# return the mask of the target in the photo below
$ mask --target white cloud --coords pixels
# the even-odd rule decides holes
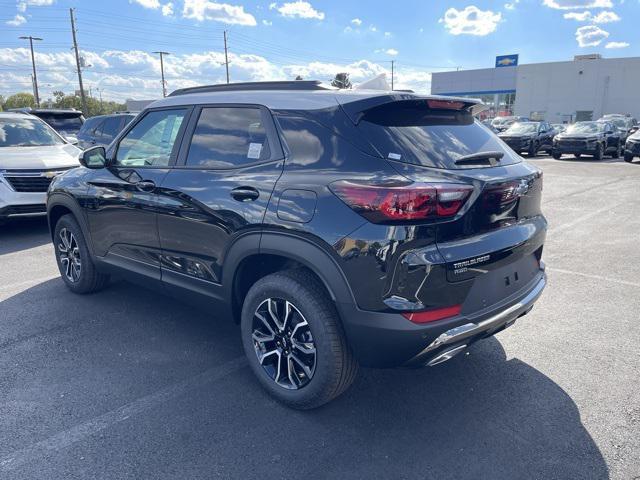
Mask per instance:
[[[357,26],[360,26],[362,24],[362,20],[358,18],[355,18],[351,20],[351,23]]]
[[[257,23],[255,17],[245,11],[243,6],[230,5],[225,3],[219,3],[206,0],[185,0],[182,14],[184,18],[194,19],[198,21],[211,20],[231,24],[250,26],[255,26]]]
[[[593,16],[590,11],[585,11],[583,12],[569,12],[564,14],[563,17],[566,19],[572,19],[581,22],[587,22],[599,24],[615,22],[620,21],[620,17],[616,13],[612,11],[603,11]]]
[[[474,6],[468,6],[463,10],[458,10],[452,7],[447,10],[443,18],[439,19],[439,23],[444,23],[446,29],[453,35],[470,35],[485,36],[495,31],[499,22],[502,20],[502,14],[491,11],[492,10],[483,11]]]
[[[279,6],[274,3],[270,4],[269,9],[276,9],[282,16],[292,18],[314,19],[321,20],[325,19],[325,14],[315,9],[309,2],[298,0],[299,1],[285,3]]]
[[[388,38],[392,36],[392,33],[388,31],[385,31],[384,34],[384,36]]]
[[[616,49],[625,48],[630,46],[630,44],[626,42],[608,42],[605,46],[606,49]]]
[[[544,0],[543,4],[550,8],[564,10],[578,9],[595,8],[613,8],[612,0]]]
[[[369,28],[370,31],[373,32],[377,32],[377,27],[373,25],[372,24]]]
[[[161,9],[163,16],[172,16],[174,12],[173,5],[174,4],[170,2],[168,3],[163,5]]]
[[[26,18],[22,15],[20,14],[16,14],[14,18],[5,22],[7,25],[14,26],[18,26],[23,24],[26,23]]]
[[[597,46],[611,34],[604,30],[599,27],[592,25],[588,26],[584,26],[577,29],[575,34],[577,42],[580,47],[588,47]]]
[[[159,57],[141,50],[113,50],[98,52],[83,50],[82,54],[93,67],[82,71],[86,88],[100,88],[104,98],[122,101],[127,98],[149,99],[161,97]],[[306,79],[317,79],[328,82],[339,72],[348,72],[354,83],[362,82],[379,74],[389,72],[389,65],[363,60],[347,64],[341,63],[309,62],[275,63],[260,55],[236,54],[231,51],[229,56],[232,81],[258,81],[292,79],[299,74]],[[202,84],[221,83],[225,82],[224,54],[222,50],[165,56],[165,74],[169,90]],[[74,73],[75,59],[71,51],[63,50],[47,53],[36,52],[36,62],[42,67],[38,74],[43,98],[50,97],[53,90],[61,90],[69,94],[77,89],[77,78]],[[21,47],[14,49],[0,49],[0,57],[3,63],[15,67],[10,70],[0,71],[0,93],[5,96],[30,89],[30,52],[28,48]],[[431,75],[422,69],[404,68],[396,68],[395,84],[397,88],[410,89],[428,93]]]
[[[267,26],[271,26],[273,24],[272,21],[271,21],[264,19],[263,18],[262,23],[263,25]]]
[[[159,0],[130,0],[130,3],[136,3],[145,8],[150,9],[156,9],[160,8],[161,4],[160,4]]]
[[[514,10],[516,7],[519,2],[520,4],[520,0],[513,0],[512,2],[504,4],[505,9],[510,10]]]
[[[391,56],[395,56],[399,54],[398,50],[397,50],[393,48],[389,48],[387,49],[381,49],[375,50],[375,53],[383,53]]]
[[[28,6],[38,7],[54,5],[55,0],[19,0],[16,4],[18,12],[22,13],[26,12]]]

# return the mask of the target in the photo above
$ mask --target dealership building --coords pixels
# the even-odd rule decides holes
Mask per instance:
[[[599,54],[577,56],[571,61],[518,65],[518,55],[497,56],[494,68],[441,72],[432,74],[431,94],[460,96],[478,98],[490,106],[489,116],[512,114],[556,123],[596,119],[607,113],[625,113],[640,119],[640,57],[626,58],[604,58]]]

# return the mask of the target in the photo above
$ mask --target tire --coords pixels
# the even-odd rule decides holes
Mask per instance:
[[[536,157],[539,147],[538,143],[535,141],[533,142],[532,142],[528,150],[528,157]]]
[[[109,276],[97,271],[81,229],[73,215],[68,214],[61,217],[54,227],[54,244],[56,259],[61,276],[67,287],[75,293],[84,294],[95,292],[104,288],[109,280]]]
[[[627,153],[625,153],[624,156],[624,161],[629,163],[633,161],[634,157],[633,154]]]
[[[557,160],[559,160],[561,158],[562,154],[559,152],[553,151],[552,153],[552,157]]]
[[[304,410],[316,408],[330,401],[342,393],[351,385],[357,373],[358,365],[348,345],[335,307],[324,288],[312,274],[300,269],[294,269],[268,275],[257,282],[251,287],[244,300],[241,319],[242,343],[251,368],[263,387],[277,400],[293,408]],[[277,364],[284,359],[286,354],[286,366],[293,369],[293,375],[289,369],[285,378],[284,364]],[[268,313],[273,311],[280,320],[278,325]],[[313,354],[304,352],[297,346],[303,346],[308,351],[314,350]],[[282,324],[286,327],[283,334],[279,328]],[[291,312],[288,317],[283,314],[287,311]],[[293,355],[301,361],[294,362]],[[306,369],[301,367],[302,363],[306,365]]]
[[[595,153],[593,157],[596,161],[602,161],[604,156],[604,148],[602,144],[599,144],[597,145]]]
[[[575,155],[574,153],[574,156],[576,159],[580,159],[581,158],[581,154],[580,153],[576,153]]]
[[[620,144],[618,144],[615,151],[612,153],[611,158],[614,159],[618,159],[621,155],[622,157],[622,149]]]

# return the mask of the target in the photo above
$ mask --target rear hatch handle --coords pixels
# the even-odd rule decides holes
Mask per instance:
[[[454,160],[454,163],[458,165],[475,164],[487,164],[491,166],[497,165],[504,156],[504,152],[496,151],[489,151],[485,152],[481,152],[468,155],[462,156]]]

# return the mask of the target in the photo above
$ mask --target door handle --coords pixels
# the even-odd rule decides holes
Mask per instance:
[[[252,187],[245,186],[241,187],[238,187],[232,190],[231,190],[230,194],[235,200],[244,202],[245,201],[253,201],[259,198],[259,191]]]
[[[151,192],[156,188],[156,184],[152,181],[148,180],[144,180],[144,181],[137,182],[135,185],[138,190],[144,192],[150,193]]]

